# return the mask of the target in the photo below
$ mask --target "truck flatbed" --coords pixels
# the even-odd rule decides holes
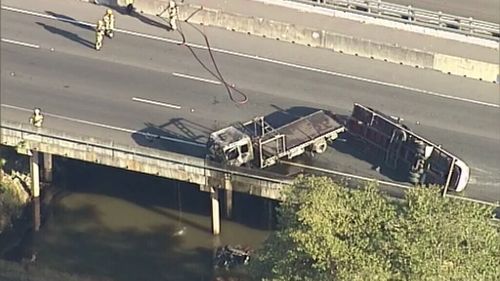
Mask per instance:
[[[207,145],[210,158],[225,164],[239,167],[249,165],[264,168],[274,165],[282,158],[292,159],[308,151],[319,154],[324,153],[328,147],[328,143],[336,139],[345,129],[343,125],[336,121],[333,114],[328,111],[317,110],[305,116],[290,120],[286,118],[274,116],[276,120],[283,123],[274,126],[266,121],[264,116],[257,117],[245,123],[238,123],[211,133]],[[287,117],[297,116],[292,114]]]
[[[261,142],[264,142],[278,135],[286,135],[286,151],[306,142],[314,140],[319,137],[332,132],[343,127],[343,125],[334,120],[329,114],[322,110],[319,110],[311,114],[300,118],[292,122],[275,129],[264,136]]]

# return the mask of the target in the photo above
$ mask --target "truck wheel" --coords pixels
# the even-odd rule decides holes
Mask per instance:
[[[424,142],[419,140],[416,140],[415,143],[415,148],[417,153],[421,155],[424,155],[425,151],[425,148],[426,146]]]
[[[313,147],[312,151],[319,154],[324,153],[327,149],[328,145],[325,139],[323,138],[321,139],[316,141],[313,145]]]
[[[420,179],[420,174],[415,172],[410,172],[409,175],[409,179],[410,183],[415,184],[413,185],[417,185],[419,183]]]

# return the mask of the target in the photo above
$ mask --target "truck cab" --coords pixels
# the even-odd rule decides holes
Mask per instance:
[[[291,159],[300,155],[307,151],[318,154],[324,153],[328,147],[328,142],[334,141],[345,129],[343,125],[337,122],[332,114],[323,110],[314,110],[313,112],[303,116],[298,116],[278,126],[274,127],[266,121],[264,116],[259,116],[245,123],[240,123],[224,128],[212,133],[209,138],[208,144],[209,157],[218,162],[228,165],[236,166],[249,165],[262,169],[277,164],[280,159]]]
[[[252,140],[250,136],[234,126],[231,126],[212,133],[210,135],[207,145],[209,156],[212,160],[232,166],[242,166],[251,162],[254,158],[254,154]]]

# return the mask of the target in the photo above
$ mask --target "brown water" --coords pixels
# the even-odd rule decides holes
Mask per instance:
[[[36,235],[33,246],[37,254],[36,265],[66,272],[108,280],[138,281],[143,280],[172,280],[183,281],[212,280],[212,256],[214,247],[227,244],[237,244],[258,247],[270,232],[269,211],[269,201],[236,193],[233,200],[234,204],[233,220],[222,220],[220,237],[214,238],[210,231],[210,201],[208,193],[200,192],[197,186],[177,182],[127,171],[73,161],[66,161],[56,158],[55,165],[62,168],[55,176],[54,185],[64,187],[54,198],[50,206],[46,211],[41,229]]]

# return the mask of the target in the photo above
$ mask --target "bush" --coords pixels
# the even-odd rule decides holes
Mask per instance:
[[[500,281],[500,232],[492,223],[493,208],[470,202],[441,197],[439,188],[414,188],[408,191],[404,202],[391,201],[372,186],[357,190],[350,190],[325,177],[300,177],[288,193],[285,200],[278,209],[280,229],[268,239],[251,264],[251,268],[258,280],[290,281],[381,280],[429,280],[466,280]]]

